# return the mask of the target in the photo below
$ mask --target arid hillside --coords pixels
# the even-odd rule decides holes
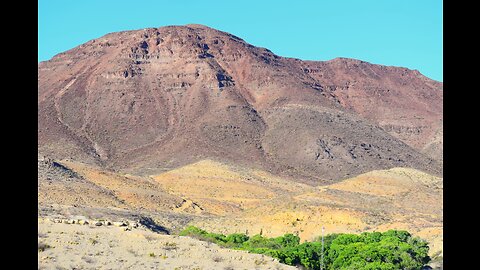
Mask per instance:
[[[217,269],[221,270],[232,269],[298,269],[295,267],[282,264],[277,260],[263,255],[246,253],[248,252],[221,248],[214,244],[204,242],[187,237],[156,234],[152,231],[137,228],[130,231],[124,231],[123,227],[107,226],[97,226],[93,224],[75,224],[55,223],[47,219],[39,219],[38,224],[39,251],[38,256],[38,269],[158,269],[176,269],[180,270],[195,269]]]
[[[174,234],[189,224],[220,233],[246,232],[251,235],[262,233],[267,236],[277,236],[287,233],[296,233],[304,240],[310,241],[321,234],[321,226],[325,227],[326,233],[374,231],[392,229],[404,229],[429,241],[432,255],[442,254],[443,232],[443,179],[412,169],[401,168],[373,171],[329,185],[312,186],[296,182],[292,179],[279,177],[265,171],[207,160],[202,160],[164,173],[148,176],[137,176],[106,171],[102,168],[70,161],[60,161],[44,169],[44,175],[52,175],[60,168],[76,176],[73,181],[65,173],[49,180],[44,177],[39,178],[39,217],[70,218],[80,215],[96,219],[148,219],[153,227]],[[91,192],[80,192],[82,187],[94,187]]]
[[[414,168],[438,176],[442,173],[442,142],[443,84],[422,76],[418,71],[372,64],[357,60],[339,58],[328,61],[306,61],[278,56],[267,49],[253,46],[236,36],[200,25],[185,25],[109,33],[38,64],[38,141],[40,154],[56,159],[68,159],[123,173],[145,176],[154,175],[189,164],[208,159],[251,167],[300,182],[316,185],[327,184],[374,170],[402,167]]]

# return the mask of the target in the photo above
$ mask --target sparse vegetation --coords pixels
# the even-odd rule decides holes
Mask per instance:
[[[156,240],[155,239],[155,237],[148,235],[144,235],[145,239],[149,242]]]
[[[353,234],[331,234],[324,237],[323,269],[370,269],[389,270],[400,269],[413,270],[423,268],[430,260],[428,253],[429,248],[426,241],[413,236],[406,231],[391,230],[384,232],[366,232],[359,235]],[[222,234],[210,233],[194,226],[189,226],[182,231],[180,235],[193,237],[202,240],[212,242],[224,247],[248,251],[252,253],[262,254],[276,258],[281,262],[289,265],[302,266],[308,269],[320,269],[322,265],[322,246],[321,239],[300,244],[300,240],[298,236],[290,234],[274,238],[269,238],[258,235],[250,237],[244,234],[233,234],[226,236]],[[263,260],[259,260],[257,265],[261,264]]]
[[[212,258],[214,262],[222,262],[223,260],[223,258],[219,256],[215,256]]]
[[[41,242],[39,242],[38,245],[38,251],[41,252],[45,251],[47,249],[52,248],[51,246],[45,243]]]
[[[261,265],[266,264],[266,262],[263,258],[261,259],[257,259],[253,262],[258,266]]]
[[[174,242],[166,242],[164,245],[164,249],[166,250],[170,250],[177,249],[177,244]]]
[[[98,241],[96,239],[92,238],[90,238],[89,241],[90,244],[94,245],[98,243]]]

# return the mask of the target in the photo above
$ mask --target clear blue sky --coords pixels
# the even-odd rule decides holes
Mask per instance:
[[[377,64],[400,66],[419,70],[422,74],[439,81],[443,81],[443,0],[320,0],[288,1],[276,0],[268,1],[256,0],[228,1],[188,0],[181,1],[167,0],[162,1],[102,0],[39,0],[38,33],[38,61],[48,60],[56,54],[108,33],[117,31],[194,23],[202,24],[237,35],[253,45],[267,48],[279,55],[309,60],[328,60],[337,57],[346,57],[358,59]]]

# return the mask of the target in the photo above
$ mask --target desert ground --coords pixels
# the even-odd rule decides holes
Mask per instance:
[[[174,235],[189,224],[217,233],[245,233],[252,235],[262,232],[264,236],[273,237],[289,233],[297,233],[303,241],[311,241],[321,235],[321,227],[325,226],[325,233],[359,233],[365,231],[384,231],[390,229],[404,229],[429,241],[431,258],[441,258],[443,254],[443,183],[441,178],[412,169],[402,168],[374,171],[341,181],[330,185],[314,186],[291,181],[260,170],[231,165],[211,160],[205,160],[156,175],[146,176],[137,176],[110,171],[87,164],[66,160],[58,161],[39,159],[39,242],[58,247],[38,254],[42,267],[70,266],[77,264],[87,267],[107,267],[101,269],[123,269],[128,266],[144,268],[163,269],[206,267],[212,261],[206,260],[199,262],[181,259],[178,252],[173,258],[170,250],[166,255],[172,260],[140,260],[149,253],[162,254],[162,248],[138,236],[143,234],[158,238],[158,242],[176,242],[179,248],[197,248],[201,258],[210,258],[220,253],[226,256],[221,263],[212,265],[221,269],[239,269],[236,261],[228,256],[238,252],[223,250],[217,247],[202,249],[208,244]],[[57,219],[77,219],[80,217],[87,220],[136,220],[143,228],[125,232],[118,228],[92,225],[86,226],[48,222]],[[86,251],[107,245],[112,240],[115,244],[115,255],[104,257],[106,254],[95,255],[99,251]],[[80,249],[69,242],[80,242],[87,246],[89,238],[94,238],[98,231],[102,245]],[[252,255],[251,264],[245,264],[246,269],[275,269],[274,262],[264,265],[255,265],[256,256]],[[125,260],[120,268],[115,268],[113,256]],[[54,256],[56,261],[50,260],[48,256]],[[159,264],[168,261],[169,265]],[[136,252],[126,253],[130,249]],[[76,230],[85,235],[77,234]],[[195,247],[189,244],[196,243]]]
[[[256,254],[250,254],[246,252],[221,248],[217,245],[197,240],[187,237],[157,234],[151,231],[138,228],[134,228],[130,231],[124,231],[123,227],[109,226],[104,226],[56,223],[47,219],[38,219],[38,234],[39,246],[38,261],[39,269],[180,269],[219,269],[223,270],[232,269],[297,269],[294,267],[282,264],[272,258]]]

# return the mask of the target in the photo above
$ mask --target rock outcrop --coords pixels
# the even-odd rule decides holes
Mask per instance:
[[[427,78],[416,71],[403,68],[375,65],[358,60],[339,58],[329,61],[306,61],[278,56],[266,49],[253,46],[236,36],[200,25],[163,27],[112,33],[79,46],[38,64],[38,140],[40,152],[57,159],[67,158],[99,165],[109,169],[147,175],[208,158],[264,169],[280,175],[286,175],[305,181],[319,184],[334,181],[376,169],[385,169],[395,167],[411,167],[439,175],[442,167],[440,130],[443,110],[443,84]]]

